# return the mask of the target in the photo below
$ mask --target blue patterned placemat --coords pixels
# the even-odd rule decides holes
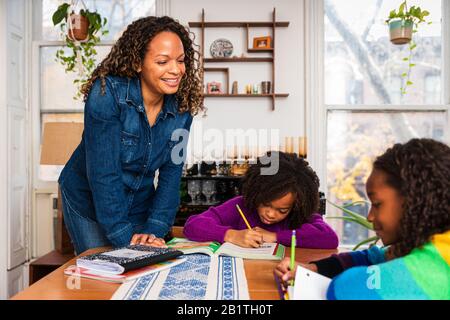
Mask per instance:
[[[207,299],[228,300],[245,300],[249,299],[248,290],[242,259],[238,258],[221,256],[210,256],[199,254],[192,254],[184,256],[188,259],[182,263],[167,270],[145,276],[121,285],[114,295],[112,299],[117,300],[201,300]]]

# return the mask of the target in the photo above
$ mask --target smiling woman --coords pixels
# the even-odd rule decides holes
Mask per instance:
[[[59,179],[63,202],[64,217],[77,254],[91,248],[109,245],[118,247],[130,244],[164,245],[162,238],[166,235],[173,223],[179,201],[178,192],[185,153],[172,158],[172,151],[177,143],[185,149],[193,116],[203,109],[200,76],[196,67],[198,56],[188,31],[176,21],[168,17],[146,17],[133,22],[125,31],[82,89],[85,103],[85,128],[82,140],[64,169]],[[158,187],[154,187],[155,173],[159,170]],[[172,138],[174,132],[181,132],[176,140]]]

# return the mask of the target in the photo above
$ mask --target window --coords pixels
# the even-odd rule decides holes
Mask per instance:
[[[51,19],[53,13],[62,2],[61,0],[42,0],[42,13],[41,40],[46,43],[40,47],[41,101],[41,109],[43,113],[50,113],[61,111],[65,113],[70,112],[80,112],[83,108],[83,102],[73,99],[76,89],[73,83],[75,77],[74,73],[66,74],[63,67],[55,61],[55,56],[56,52],[61,46],[59,28],[54,26]],[[153,0],[84,0],[85,5],[92,11],[97,11],[108,20],[106,28],[110,32],[101,40],[105,42],[97,49],[98,54],[96,60],[98,64],[109,52],[114,41],[119,38],[121,34],[128,24],[141,17],[155,14],[155,1]]]
[[[327,197],[330,201],[341,205],[360,200],[366,200],[365,183],[370,173],[373,160],[390,146],[398,142],[405,142],[414,137],[428,137],[443,141],[447,133],[448,121],[448,101],[444,101],[445,96],[443,79],[448,70],[444,70],[443,52],[444,42],[442,27],[443,8],[440,0],[408,1],[409,6],[418,4],[430,11],[431,25],[421,25],[415,39],[417,46],[412,57],[412,63],[416,64],[411,73],[412,86],[408,86],[406,94],[402,94],[400,89],[404,80],[402,76],[408,66],[403,59],[409,55],[408,46],[396,46],[389,42],[388,26],[384,23],[389,12],[400,5],[401,0],[323,0],[324,10],[324,56],[323,67],[325,84],[324,93],[327,126],[326,133],[326,163]],[[369,237],[368,231],[350,222],[330,219],[329,223],[337,230],[343,245],[353,245]],[[328,205],[327,212],[329,216],[341,216],[342,212]],[[366,216],[369,208],[367,205],[352,208]]]
[[[109,34],[105,36],[104,40],[109,41],[117,40],[120,36],[126,26],[138,18],[146,16],[155,15],[156,9],[154,0],[83,0],[89,10],[99,12],[102,16],[107,18],[108,20],[106,27],[109,32]],[[52,21],[52,14],[63,1],[59,0],[42,0],[42,40],[58,41],[60,40],[59,29],[54,27]],[[79,2],[78,8],[81,8],[81,1],[77,1]]]
[[[427,104],[439,104],[440,99],[441,87],[441,77],[438,75],[433,74],[429,74],[425,76],[425,81],[424,88],[425,92],[424,97],[424,103]]]
[[[402,1],[372,0],[325,0],[325,71],[327,75],[325,78],[326,104],[393,104],[393,97],[389,83],[396,83],[403,73],[407,71],[408,62],[402,60],[410,55],[408,46],[397,46],[390,43],[388,33],[388,28],[385,22],[390,10],[399,6]],[[435,77],[440,78],[442,62],[441,0],[422,1],[422,7],[426,7],[431,13],[430,19],[432,25],[421,25],[420,30],[415,39],[417,46],[411,60],[416,66],[412,68],[411,79],[413,84],[399,100],[398,104],[411,104],[415,105],[425,103],[428,93],[425,89],[424,82],[428,73],[432,72]],[[345,75],[344,83],[338,84],[333,76],[329,76],[329,68],[340,69],[339,75]],[[345,93],[346,102],[342,103],[342,99],[333,99],[335,95]],[[358,80],[362,82],[361,86],[354,87],[354,82]],[[421,1],[408,1],[410,6]],[[346,86],[344,91],[339,91],[342,86]],[[440,99],[435,103],[441,103]]]
[[[35,115],[38,129],[34,131],[37,136],[41,133],[45,122],[65,122],[70,121],[83,122],[83,111],[84,105],[82,101],[73,99],[77,90],[73,82],[76,74],[72,73],[66,74],[63,66],[55,61],[55,55],[57,50],[65,45],[61,40],[59,27],[55,27],[52,22],[52,14],[63,1],[59,0],[42,0],[33,2],[35,10],[39,9],[41,13],[34,22],[35,28],[34,41],[34,59],[38,65],[33,71],[34,84],[38,82],[39,94],[32,103],[39,108],[39,115]],[[96,60],[98,64],[108,54],[115,40],[119,38],[127,25],[138,18],[156,14],[156,0],[82,0],[89,10],[98,12],[108,20],[106,27],[109,33],[102,38],[102,42],[98,47]],[[35,159],[38,159],[39,149],[35,153]],[[78,7],[81,9],[81,0]]]

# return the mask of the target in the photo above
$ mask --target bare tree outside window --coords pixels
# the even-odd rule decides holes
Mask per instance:
[[[446,123],[446,112],[414,112],[411,106],[424,105],[442,105],[441,96],[442,42],[441,19],[441,0],[408,1],[408,5],[419,5],[431,12],[432,25],[422,26],[415,35],[416,49],[411,61],[416,65],[413,69],[411,78],[414,84],[408,88],[406,96],[401,94],[401,76],[408,66],[403,59],[409,55],[409,47],[390,44],[388,26],[384,23],[390,11],[400,5],[401,0],[324,0],[325,16],[325,101],[329,110],[327,124],[327,180],[329,200],[339,204],[343,204],[366,199],[365,186],[374,158],[396,142],[405,142],[414,137],[429,137],[440,140],[444,138]],[[340,234],[341,242],[345,244],[355,244],[370,236],[367,230],[348,222],[339,220],[329,220]],[[405,112],[383,112],[383,106],[398,104]],[[333,217],[342,213],[329,206],[326,211]],[[351,208],[366,215],[369,206]],[[362,112],[358,106],[370,106],[375,110],[371,112]],[[347,111],[339,111],[339,106],[344,106]]]

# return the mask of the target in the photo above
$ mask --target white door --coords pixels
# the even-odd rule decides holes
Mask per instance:
[[[6,100],[8,121],[7,132],[8,141],[7,146],[7,172],[8,204],[7,217],[8,239],[8,270],[11,270],[24,263],[27,259],[27,241],[26,237],[29,195],[28,186],[28,147],[27,103],[26,96],[27,84],[26,61],[26,2],[22,0],[7,0],[6,48],[7,52],[6,58],[7,96]]]
[[[9,245],[8,268],[10,270],[22,264],[26,261],[27,238],[26,237],[26,220],[28,205],[27,178],[26,117],[26,111],[18,108],[8,108],[9,118],[8,130],[9,132],[8,158],[9,198],[8,223]]]
[[[8,297],[11,297],[22,291],[28,281],[26,278],[26,269],[25,265],[22,265],[10,271],[8,271],[8,286],[7,291],[8,293]]]

